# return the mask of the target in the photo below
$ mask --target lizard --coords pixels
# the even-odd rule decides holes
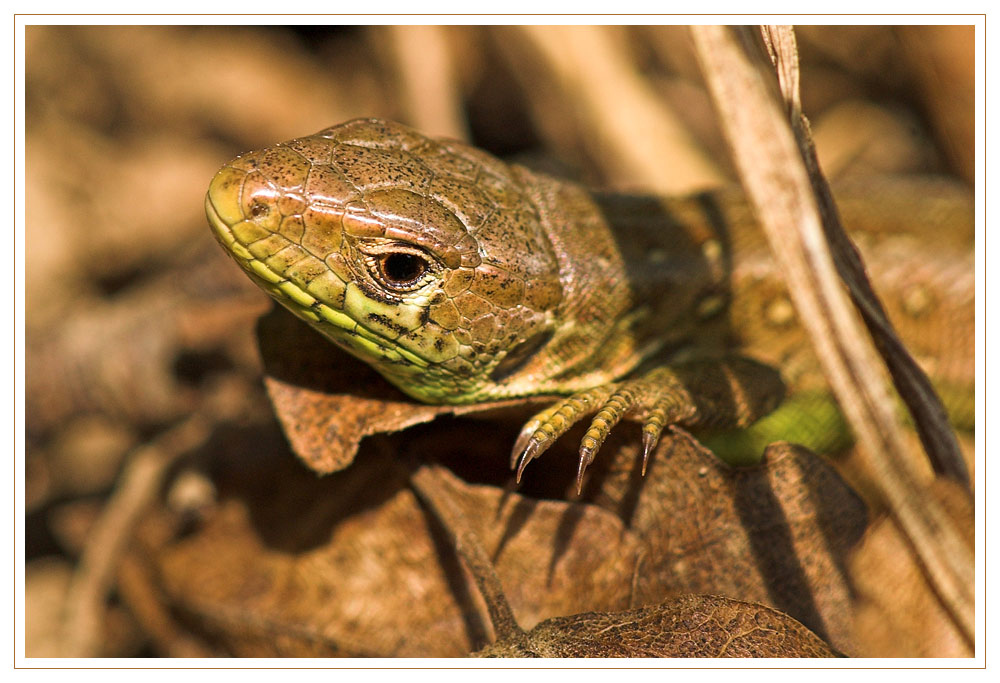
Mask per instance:
[[[553,403],[526,422],[510,453],[519,481],[525,468],[577,422],[592,416],[579,448],[577,487],[611,429],[626,416],[642,423],[643,470],[665,427],[739,430],[743,441],[714,440],[712,449],[721,454],[731,442],[730,462],[746,459],[746,451],[784,436],[819,451],[845,447],[851,439],[820,374],[751,212],[739,191],[726,189],[679,198],[602,193],[510,163],[460,141],[431,138],[394,121],[357,119],[235,158],[214,175],[206,197],[206,211],[214,236],[252,280],[287,308],[415,400],[433,403],[464,404],[530,396],[553,396]],[[865,181],[843,190],[838,199],[843,218],[864,252],[874,253],[873,275],[890,281],[887,309],[931,369],[958,423],[972,425],[974,283],[971,200],[965,190],[943,181]]]

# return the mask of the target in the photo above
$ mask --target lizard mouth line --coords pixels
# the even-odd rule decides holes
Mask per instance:
[[[362,350],[390,361],[408,363],[425,369],[432,363],[422,356],[391,341],[376,331],[369,328],[345,313],[319,300],[284,275],[276,272],[250,252],[246,245],[236,238],[230,225],[223,220],[214,206],[210,197],[206,197],[206,213],[214,233],[225,248],[239,263],[244,270],[262,282],[264,287],[289,308],[312,323],[327,323],[352,336],[355,343],[345,342],[354,351]]]

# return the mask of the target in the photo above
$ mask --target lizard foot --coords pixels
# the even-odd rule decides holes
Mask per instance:
[[[527,464],[538,457],[585,415],[594,414],[590,425],[580,444],[576,482],[579,495],[586,470],[615,425],[630,414],[642,422],[643,476],[650,456],[666,426],[675,424],[723,428],[747,426],[778,406],[785,390],[776,370],[742,357],[731,357],[722,360],[694,362],[677,366],[656,368],[642,376],[588,389],[569,396],[537,414],[524,425],[512,449],[511,468],[516,466],[518,483]]]

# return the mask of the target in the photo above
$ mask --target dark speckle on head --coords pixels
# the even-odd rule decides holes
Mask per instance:
[[[401,334],[406,334],[409,330],[392,320],[386,316],[374,313],[370,313],[366,316],[369,320],[382,326],[395,331]]]

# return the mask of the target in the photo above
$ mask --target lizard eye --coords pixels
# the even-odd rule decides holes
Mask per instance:
[[[386,281],[397,286],[406,285],[420,278],[427,271],[427,263],[421,258],[413,254],[403,253],[393,253],[382,256],[379,261],[380,269]]]
[[[431,264],[423,255],[410,251],[389,251],[369,256],[369,262],[373,276],[388,289],[399,292],[411,291],[420,287],[425,283],[425,276],[431,271]]]

